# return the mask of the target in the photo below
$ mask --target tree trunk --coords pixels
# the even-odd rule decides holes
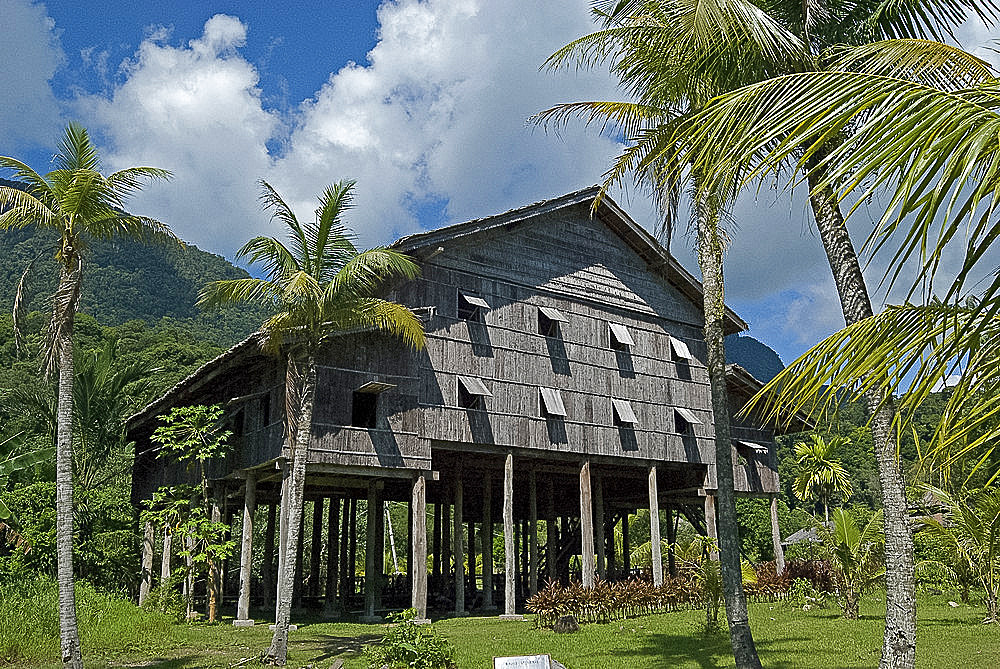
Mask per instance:
[[[770,503],[770,517],[772,533],[772,538],[775,557],[775,566],[777,575],[782,576],[785,570],[785,560],[778,521],[777,506],[777,496],[771,498]]]
[[[267,656],[272,663],[281,666],[286,665],[287,657],[288,633],[294,584],[296,580],[296,557],[301,536],[306,470],[315,392],[316,370],[314,357],[310,355],[303,362],[289,353],[288,362],[288,391],[294,394],[286,406],[297,410],[297,414],[286,418],[289,424],[288,432],[292,463],[289,485],[288,533],[283,560],[284,567],[280,574],[279,600],[276,608],[275,629]]]
[[[734,492],[734,481],[724,342],[724,287],[722,267],[723,255],[722,243],[719,237],[717,209],[702,195],[696,205],[699,263],[703,277],[705,325],[704,329],[708,353],[707,363],[711,390],[715,430],[716,460],[718,494],[717,519],[721,573],[728,622],[736,667],[740,669],[760,669],[761,665],[750,628],[746,601],[743,589]]]
[[[56,537],[61,656],[64,666],[69,669],[83,669],[83,664],[76,617],[73,562],[73,456],[72,431],[74,362],[72,337],[77,296],[79,292],[80,271],[63,268],[55,301],[60,323],[58,339],[54,344],[58,350],[57,439],[55,483],[56,487]],[[66,304],[59,304],[61,296],[68,296]]]
[[[905,493],[905,483],[891,429],[894,413],[893,403],[874,392],[866,395],[869,412],[874,415],[871,425],[874,448],[879,471],[884,513],[887,607],[884,643],[879,669],[911,669],[915,668],[916,626],[915,571],[912,536]],[[819,232],[834,278],[842,306],[846,324],[850,325],[873,315],[871,303],[857,257],[834,193],[830,187],[816,188],[826,178],[822,170],[815,170],[823,155],[818,155],[807,163],[810,200]]]

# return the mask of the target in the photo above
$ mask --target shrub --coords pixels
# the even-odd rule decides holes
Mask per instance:
[[[372,669],[378,669],[382,667],[424,669],[455,669],[454,649],[448,641],[434,630],[432,625],[418,625],[413,622],[417,610],[411,608],[400,613],[389,614],[388,618],[390,625],[379,644],[366,648],[365,654]]]

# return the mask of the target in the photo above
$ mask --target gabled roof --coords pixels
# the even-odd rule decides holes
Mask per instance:
[[[656,239],[637,223],[607,194],[598,198],[600,187],[595,185],[558,197],[534,203],[502,213],[403,237],[390,246],[396,250],[420,257],[452,242],[516,224],[547,213],[584,204],[592,205],[592,214],[623,240],[631,249],[645,261],[650,270],[656,272],[677,288],[701,309],[703,304],[703,291],[701,283],[676,261]],[[737,314],[727,307],[725,317],[725,332],[731,334],[745,330],[749,327]]]

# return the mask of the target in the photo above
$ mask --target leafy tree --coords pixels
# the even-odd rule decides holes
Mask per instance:
[[[187,510],[183,510],[184,494],[178,495],[178,491],[185,492],[186,488],[163,491],[155,497],[147,520],[155,520],[157,508],[162,526],[170,526],[169,519],[176,518],[180,521],[172,531],[178,531],[185,539],[182,553],[188,560],[189,568],[196,571],[203,567],[208,572],[208,623],[216,622],[219,594],[218,589],[220,577],[216,566],[228,557],[236,541],[226,541],[226,524],[214,520],[205,465],[206,460],[222,456],[229,447],[228,442],[232,432],[223,428],[224,411],[220,405],[174,407],[169,414],[159,417],[163,424],[155,429],[150,439],[161,446],[158,457],[168,458],[192,468],[197,467],[200,485],[193,491],[188,491]],[[193,587],[189,578],[188,597],[188,608],[190,616]]]
[[[310,440],[316,381],[316,357],[330,336],[358,328],[380,330],[399,336],[412,347],[423,346],[424,335],[421,323],[407,307],[378,297],[390,280],[415,277],[419,269],[409,257],[383,247],[359,252],[341,218],[352,206],[355,181],[344,180],[326,188],[319,199],[314,222],[303,224],[270,184],[261,181],[261,202],[288,230],[288,245],[269,237],[255,237],[239,250],[238,256],[264,265],[266,277],[213,282],[204,288],[198,301],[203,307],[238,303],[256,304],[276,314],[263,323],[258,335],[263,349],[286,358],[286,449],[292,467],[284,469],[288,480],[287,546],[281,574],[274,635],[267,656],[278,665],[287,663],[287,637],[304,498],[305,472]]]
[[[832,495],[839,495],[844,502],[852,495],[852,488],[849,476],[838,458],[840,450],[850,444],[850,440],[839,436],[826,439],[815,433],[810,435],[809,441],[795,443],[796,462],[799,472],[794,481],[794,490],[797,497],[802,501],[817,500],[823,505],[825,521],[829,522],[829,500]]]
[[[845,619],[858,619],[860,598],[885,575],[883,556],[884,550],[884,539],[880,525],[882,518],[881,512],[874,513],[861,529],[851,513],[842,508],[836,508],[833,513],[832,528],[825,524],[817,525],[817,531],[823,543],[824,552],[833,564],[838,592]]]
[[[59,283],[53,298],[53,309],[46,359],[46,372],[58,370],[56,476],[61,655],[64,665],[71,669],[82,669],[83,665],[77,629],[73,583],[73,473],[72,399],[73,385],[73,326],[80,295],[83,264],[88,242],[92,239],[128,238],[139,239],[170,236],[169,229],[163,224],[150,218],[132,215],[123,211],[126,198],[141,188],[144,179],[166,179],[170,172],[151,167],[131,167],[106,176],[101,174],[99,156],[85,129],[76,123],[69,123],[55,159],[56,169],[43,176],[15,158],[0,156],[0,166],[12,170],[18,180],[27,183],[27,191],[0,185],[0,230],[33,226],[54,231],[58,237],[55,256],[60,269]],[[22,292],[19,288],[14,307],[16,337],[19,316],[23,315]]]
[[[0,490],[9,477],[16,472],[30,468],[51,458],[54,452],[53,448],[43,448],[16,455],[12,454],[19,444],[21,434],[17,433],[0,441],[0,453],[6,454],[0,460]],[[18,531],[19,523],[17,518],[0,498],[0,538],[26,551],[30,549],[30,545]]]

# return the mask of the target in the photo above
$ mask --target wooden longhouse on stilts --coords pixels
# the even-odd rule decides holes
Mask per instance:
[[[596,187],[501,214],[407,237],[392,245],[421,264],[422,276],[395,288],[392,298],[412,308],[426,324],[427,348],[414,352],[387,334],[354,331],[334,337],[319,361],[305,500],[313,506],[310,555],[300,595],[307,602],[323,598],[329,611],[354,610],[373,621],[384,608],[413,606],[424,619],[428,607],[461,615],[474,608],[516,618],[524,600],[549,578],[622,579],[630,575],[627,517],[641,507],[652,510],[651,536],[660,536],[659,512],[667,512],[667,537],[673,539],[676,516],[683,515],[700,531],[714,536],[714,437],[703,333],[701,285],[607,196],[592,210]],[[160,459],[149,438],[160,415],[182,404],[223,404],[232,425],[234,446],[227,457],[209,463],[214,495],[243,519],[241,550],[234,568],[238,624],[249,624],[251,604],[272,605],[285,527],[282,500],[285,371],[281,359],[264,355],[251,338],[210,362],[129,421],[129,438],[136,442],[132,499],[139,506],[159,487],[183,480],[184,472]],[[737,492],[773,498],[778,490],[773,427],[740,420],[733,426]],[[385,503],[408,503],[410,527],[395,539],[408,541],[406,579],[384,573]],[[740,408],[760,384],[741,368],[729,367],[731,406]],[[741,318],[727,311],[727,333],[746,329]],[[266,523],[263,545],[254,546],[254,523]],[[503,560],[493,561],[494,538],[502,537]],[[613,534],[623,522],[624,550],[617,549]],[[144,559],[144,579],[151,579],[153,542],[149,542],[149,567]],[[660,566],[659,542],[653,540],[654,566]],[[358,577],[358,551],[364,550],[363,577]],[[662,581],[662,568],[655,568],[652,580]]]

